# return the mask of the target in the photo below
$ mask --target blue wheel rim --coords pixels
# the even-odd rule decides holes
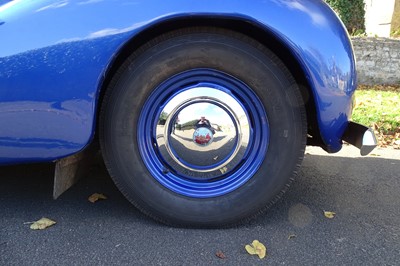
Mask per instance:
[[[178,194],[194,198],[205,198],[221,196],[231,192],[243,186],[247,181],[251,179],[260,167],[267,153],[270,132],[267,116],[262,102],[252,89],[242,81],[228,74],[212,69],[194,69],[177,74],[169,78],[156,87],[145,103],[139,117],[137,132],[137,141],[140,154],[143,161],[153,178],[166,188]],[[174,135],[178,115],[183,113],[191,107],[199,107],[206,105],[218,110],[233,121],[228,131],[233,137],[229,143],[229,149],[225,148],[228,144],[219,149],[211,150],[222,153],[218,162],[200,165],[181,158],[185,156],[190,159],[196,158],[197,154],[211,154],[206,147],[199,147],[202,153],[193,150],[197,140],[193,139],[193,144],[187,144],[182,148],[184,156],[180,155],[177,148],[181,145],[174,146],[174,139],[179,139]],[[211,94],[197,96],[178,104],[168,116],[164,125],[160,121],[169,105],[176,100],[193,92],[198,94],[207,93]],[[223,99],[234,99],[236,108],[232,109]],[[195,131],[194,136],[198,132],[207,130],[193,128],[189,130]],[[218,98],[208,97],[211,95],[223,95]],[[236,113],[239,108],[240,118]],[[189,143],[186,137],[185,143]],[[164,138],[164,142],[159,141]]]

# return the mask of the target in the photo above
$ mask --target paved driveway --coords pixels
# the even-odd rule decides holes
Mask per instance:
[[[266,213],[252,223],[236,228],[220,230],[202,230],[171,228],[154,222],[144,216],[128,203],[117,190],[101,165],[94,166],[89,175],[55,201],[52,200],[52,164],[0,167],[0,265],[221,265],[400,265],[400,259],[400,151],[388,150],[376,150],[372,156],[362,158],[357,156],[357,150],[348,146],[338,154],[333,156],[325,154],[317,148],[308,149],[300,175],[286,195]],[[247,254],[243,246],[256,238],[267,246],[268,256],[263,260]],[[56,220],[57,224],[43,231],[32,231],[27,223],[41,218],[46,217]],[[109,199],[93,204],[87,201],[88,196],[95,192],[105,193]],[[337,212],[335,219],[324,218],[323,210]],[[226,259],[220,259],[214,255],[218,250],[226,254]]]

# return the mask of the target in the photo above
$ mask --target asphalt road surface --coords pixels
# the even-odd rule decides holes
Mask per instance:
[[[363,158],[356,155],[357,149],[347,147],[335,156],[328,155],[316,148],[308,149],[300,175],[283,198],[266,213],[251,223],[235,228],[219,230],[201,230],[173,228],[156,223],[143,215],[128,203],[114,186],[102,165],[92,166],[90,175],[82,180],[57,200],[52,200],[52,174],[54,166],[47,164],[0,167],[0,265],[290,265],[400,265],[400,151],[390,150],[375,150],[371,156]],[[263,260],[247,254],[243,247],[256,239],[266,245],[268,256]],[[44,231],[31,231],[29,222],[37,220],[45,216],[54,220],[58,223]],[[109,199],[92,204],[86,199],[94,192],[105,194]],[[332,220],[323,215],[323,210],[337,212]],[[215,255],[219,250],[227,257],[223,260]]]

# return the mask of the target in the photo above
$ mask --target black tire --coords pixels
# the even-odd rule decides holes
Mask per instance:
[[[105,95],[100,116],[100,140],[105,163],[116,185],[129,201],[144,213],[161,222],[176,226],[205,227],[225,227],[245,222],[263,212],[282,195],[296,174],[303,158],[306,140],[306,126],[305,109],[299,89],[289,72],[278,58],[264,46],[252,39],[231,31],[209,28],[190,28],[164,34],[145,45],[127,59],[113,79]],[[268,119],[268,134],[260,130],[253,116],[249,114],[250,127],[268,139],[266,154],[255,154],[254,164],[258,164],[254,173],[242,172],[240,178],[245,178],[243,182],[231,191],[224,190],[217,195],[198,195],[175,191],[160,181],[159,170],[150,168],[148,161],[161,159],[145,157],[143,150],[153,147],[142,143],[142,135],[147,136],[144,130],[157,130],[153,128],[142,129],[143,111],[151,120],[152,113],[146,109],[155,90],[165,81],[186,71],[195,71],[205,69],[238,81],[250,87],[249,95],[254,94],[263,107],[255,106],[256,110],[265,110],[265,114],[258,115],[258,120]],[[242,166],[238,163],[235,169],[220,178],[227,178]],[[243,109],[252,102],[244,99]],[[263,151],[262,143],[256,149]],[[176,180],[180,178],[178,172]],[[210,80],[214,77],[211,73]]]

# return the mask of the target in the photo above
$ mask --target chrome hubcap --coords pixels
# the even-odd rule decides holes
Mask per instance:
[[[166,104],[161,113],[157,127],[157,144],[160,149],[162,156],[173,170],[187,176],[198,178],[212,178],[217,177],[232,170],[243,157],[249,141],[249,120],[245,111],[238,101],[228,94],[215,88],[203,86],[192,88],[177,94]]]

